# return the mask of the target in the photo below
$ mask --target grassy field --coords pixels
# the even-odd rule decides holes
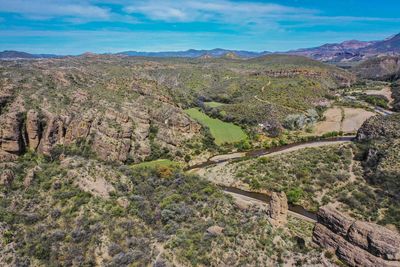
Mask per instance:
[[[226,104],[218,102],[217,102],[211,101],[213,102],[204,102],[205,105],[212,108],[219,107],[225,105],[226,105]]]
[[[218,119],[214,119],[201,112],[201,111],[195,108],[192,108],[185,111],[189,116],[198,121],[209,128],[212,135],[215,139],[216,144],[220,145],[224,143],[232,143],[247,139],[246,133],[238,126],[231,123],[227,123],[222,121]]]

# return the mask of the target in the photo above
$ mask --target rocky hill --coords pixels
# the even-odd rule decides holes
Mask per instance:
[[[392,81],[400,78],[400,56],[385,56],[379,57],[369,59],[359,64],[352,69],[358,76],[365,79],[384,80],[390,80]]]
[[[82,58],[41,61],[6,61],[1,66],[1,86],[0,144],[1,158],[10,159],[27,151],[36,151],[50,156],[52,149],[60,145],[72,145],[79,141],[89,145],[100,159],[121,162],[136,162],[161,156],[182,157],[185,147],[185,142],[201,137],[199,124],[192,120],[165,94],[153,82],[139,78],[132,73],[129,66],[118,66],[111,60],[87,56]]]
[[[0,52],[0,59],[26,59],[45,58],[52,58],[61,57],[56,55],[50,54],[32,54],[24,52],[5,50],[7,51]]]
[[[76,155],[51,160],[47,160],[39,155],[30,152],[17,162],[0,164],[0,266],[49,266],[55,264],[66,266],[206,266],[228,265],[230,266],[275,264],[279,262],[288,262],[293,260],[309,264],[321,262],[322,257],[316,249],[309,250],[298,246],[295,237],[307,236],[311,227],[305,227],[301,234],[283,231],[271,225],[268,214],[263,207],[243,206],[236,203],[229,196],[225,195],[215,186],[193,175],[185,174],[177,170],[165,168],[133,170],[127,166],[118,166]]]
[[[351,86],[357,79],[347,71],[302,56],[274,55],[245,60],[229,55],[224,58],[141,58],[87,53],[78,57],[31,60],[8,60],[0,63],[0,263],[12,266],[48,266],[57,263],[68,266],[210,266],[319,265],[335,263],[312,244],[312,223],[288,215],[288,203],[300,198],[304,188],[281,187],[282,176],[274,176],[276,188],[268,204],[229,197],[211,183],[193,174],[183,172],[180,166],[193,155],[210,154],[228,147],[216,145],[207,129],[189,117],[184,110],[195,107],[213,117],[238,124],[253,138],[257,123],[267,121],[281,129],[287,115],[319,116],[316,110],[332,99],[339,88]],[[316,188],[326,189],[336,181],[345,182],[353,154],[349,146],[317,150],[307,157],[298,154],[301,173],[289,177],[295,182],[306,181],[304,192],[310,191],[317,199]],[[379,157],[377,164],[367,158],[363,166],[367,181],[375,185],[376,174],[383,173],[387,179],[376,185],[386,199],[397,199],[396,169],[389,164],[398,149],[397,145],[380,149],[379,133],[396,141],[396,117],[386,117],[379,127],[379,120],[370,120],[359,134],[360,145],[364,139],[376,140],[377,154],[370,153],[370,158]],[[398,204],[392,204],[379,223],[398,226]],[[151,165],[155,159],[175,160],[175,165]],[[315,167],[315,175],[305,169],[308,163]],[[273,166],[264,160],[256,160],[259,166]],[[373,151],[372,142],[364,146]],[[324,182],[316,175],[322,171]]]
[[[157,158],[162,155],[177,159],[185,154],[185,144],[204,137],[199,125],[184,114],[183,108],[197,106],[202,107],[204,101],[218,101],[226,104],[209,111],[226,121],[233,121],[243,127],[255,127],[267,118],[277,124],[282,124],[288,114],[305,112],[316,107],[334,94],[334,89],[352,84],[355,80],[353,75],[345,71],[303,57],[287,56],[269,56],[246,61],[227,58],[213,59],[163,59],[131,58],[115,56],[101,56],[93,54],[86,54],[80,57],[40,60],[16,60],[2,61],[0,65],[1,71],[0,120],[2,124],[1,147],[3,157],[13,157],[29,149],[49,154],[52,148],[58,145],[70,145],[81,139],[91,146],[102,160],[132,161],[136,162],[146,159]]]
[[[384,117],[374,117],[367,120],[359,130],[356,138],[361,144],[361,148],[362,154],[361,158],[364,171],[364,176],[367,182],[374,186],[376,190],[378,198],[387,199],[383,204],[386,208],[385,216],[383,216],[381,223],[393,223],[400,229],[399,218],[400,183],[398,178],[400,177],[400,157],[399,153],[400,145],[400,118],[399,113]]]
[[[400,53],[400,33],[384,40],[363,42],[355,40],[347,41],[337,44],[326,44],[319,47],[302,49],[286,52],[289,54],[306,56],[324,62],[346,62],[359,61],[378,56],[398,54]]]

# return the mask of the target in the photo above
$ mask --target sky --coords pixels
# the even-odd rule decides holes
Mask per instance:
[[[74,55],[86,52],[111,53],[133,50],[138,51],[174,51],[192,49],[208,49],[219,48],[256,51],[284,51],[355,39],[368,41],[383,39],[400,32],[400,0],[290,0],[272,1],[250,0],[189,0],[183,1],[161,0],[111,0],[107,1],[99,0],[0,0],[0,50],[15,50],[33,53],[48,53],[64,55]]]

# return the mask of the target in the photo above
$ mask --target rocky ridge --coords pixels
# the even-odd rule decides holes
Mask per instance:
[[[324,248],[334,251],[338,258],[342,260],[351,266],[387,266],[389,267],[400,266],[400,236],[396,233],[390,230],[376,224],[365,222],[355,220],[339,212],[330,206],[323,206],[318,213],[318,221],[315,226],[313,233],[313,241]]]
[[[386,140],[394,138],[400,138],[400,114],[392,114],[394,115],[384,117],[380,116],[376,116],[372,117],[366,121],[358,131],[356,139],[359,141],[367,141],[375,139],[384,139]]]
[[[52,150],[58,145],[72,145],[78,141],[87,143],[100,159],[110,161],[125,162],[129,160],[137,162],[143,160],[152,154],[152,142],[156,142],[168,151],[175,152],[179,150],[182,143],[196,136],[200,131],[201,126],[183,114],[178,112],[176,107],[168,104],[164,105],[161,111],[147,110],[132,102],[124,113],[110,108],[100,112],[94,108],[82,113],[74,112],[63,114],[55,114],[44,109],[31,109],[26,112],[23,106],[16,107],[11,105],[10,110],[0,115],[0,161],[7,161],[13,160],[26,151],[35,151],[49,156]],[[153,127],[154,140],[150,140],[151,127]]]

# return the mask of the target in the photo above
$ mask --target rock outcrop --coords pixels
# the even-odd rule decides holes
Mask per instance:
[[[400,235],[384,227],[371,223],[358,221],[347,216],[341,213],[329,206],[323,206],[318,213],[318,221],[315,226],[313,233],[313,241],[322,247],[328,249],[333,250],[339,258],[351,266],[387,266],[389,267],[400,266]]]
[[[38,148],[41,136],[40,135],[41,131],[40,126],[40,121],[38,112],[34,110],[30,110],[27,112],[26,127],[27,138],[29,149],[30,149],[34,151]]]
[[[400,138],[400,114],[394,114],[392,115],[383,117],[381,116],[375,116],[370,118],[364,122],[362,126],[358,131],[356,138],[359,141],[366,141],[376,139],[381,139]]]
[[[23,121],[23,114],[20,112],[15,111],[15,112],[6,113],[4,116],[0,117],[0,150],[1,150],[7,153],[14,154],[18,154],[22,152],[24,148],[23,143],[23,131],[22,127]]]
[[[121,112],[110,108],[103,111],[91,109],[81,114],[76,112],[57,115],[45,110],[14,111],[0,115],[0,162],[13,160],[27,150],[35,151],[49,156],[53,148],[59,145],[70,145],[78,141],[83,141],[89,144],[93,152],[102,160],[124,162],[129,159],[138,162],[143,160],[153,152],[150,141],[150,124],[157,128],[157,132],[152,141],[159,147],[168,149],[172,153],[182,148],[181,144],[187,140],[194,137],[200,133],[201,126],[182,113],[174,106],[165,103],[158,112],[143,108],[142,104],[131,104],[126,108],[126,112]]]
[[[271,197],[269,205],[269,215],[271,219],[271,223],[276,226],[281,226],[286,224],[287,220],[288,208],[288,204],[286,194],[283,192],[277,193],[279,192],[272,192]]]
[[[12,170],[8,169],[3,169],[5,170],[0,171],[0,185],[4,185],[7,186],[11,184],[14,179],[14,172]]]

